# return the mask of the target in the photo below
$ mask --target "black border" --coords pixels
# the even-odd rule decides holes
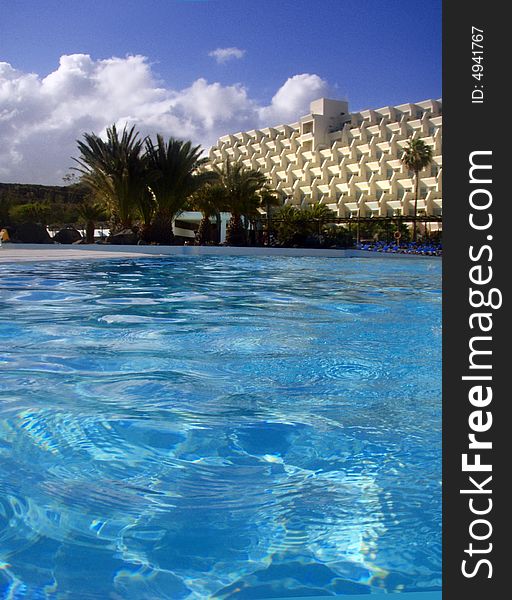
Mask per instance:
[[[507,222],[512,223],[509,214],[512,204],[505,191],[504,180],[512,168],[506,164],[507,153],[499,150],[500,141],[506,143],[510,109],[507,96],[509,43],[505,30],[504,4],[471,0],[461,3],[444,0],[443,11],[443,216],[444,224],[443,299],[443,598],[450,600],[494,599],[508,597],[505,573],[507,522],[504,512],[507,503],[507,472],[504,465],[510,450],[503,443],[507,421],[505,411],[509,396],[506,392],[505,376],[507,365],[507,332],[512,330],[506,321],[507,297],[504,288],[507,273],[510,269],[506,246]],[[467,578],[461,573],[462,560],[470,558],[464,551],[470,542],[469,525],[475,517],[468,508],[468,497],[459,491],[468,488],[468,473],[462,473],[462,454],[468,451],[468,417],[473,409],[468,400],[469,383],[460,379],[468,373],[469,339],[473,334],[469,327],[470,308],[469,303],[469,269],[473,264],[469,258],[469,246],[481,247],[484,243],[491,243],[493,252],[492,264],[493,274],[492,286],[503,291],[503,307],[493,311],[492,350],[493,401],[490,407],[493,417],[492,429],[485,435],[493,442],[493,448],[482,453],[482,462],[492,462],[492,490],[493,508],[488,517],[493,526],[492,551],[481,558],[490,558],[493,568],[492,578],[487,578],[488,568],[480,568],[475,578]],[[492,192],[493,225],[490,230],[483,232],[474,231],[469,224],[469,195],[474,187],[469,182],[469,154],[479,150],[492,150],[492,184],[486,187]],[[484,30],[484,76],[479,82],[472,76],[472,25]],[[484,86],[484,103],[472,103],[471,92],[480,83]],[[486,241],[489,234],[493,236],[492,242]]]

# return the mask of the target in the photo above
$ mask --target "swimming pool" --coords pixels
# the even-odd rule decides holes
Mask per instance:
[[[441,589],[441,265],[439,259],[349,259],[203,256],[7,265],[1,268],[0,296],[1,390],[0,417],[0,589],[8,598],[152,599],[265,598],[437,590]]]

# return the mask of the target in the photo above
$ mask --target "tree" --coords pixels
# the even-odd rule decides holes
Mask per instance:
[[[417,213],[417,206],[419,194],[419,186],[420,182],[419,173],[429,165],[433,159],[433,155],[432,148],[426,144],[423,140],[411,138],[408,142],[408,145],[405,149],[401,161],[409,170],[414,172],[415,180],[415,196],[414,211],[413,234],[413,241],[416,241],[416,235],[417,225],[416,221]]]
[[[313,243],[318,244],[320,241],[320,236],[327,226],[329,222],[335,215],[333,211],[323,204],[317,203],[304,208],[299,208],[294,206],[288,205],[283,206],[276,214],[277,226],[277,238],[279,243],[285,246],[290,246],[295,245],[302,246]],[[316,239],[310,240],[307,239],[313,237]]]
[[[335,212],[326,205],[318,202],[314,204],[310,205],[303,210],[305,215],[306,220],[317,224],[317,232],[319,236],[323,225],[325,225],[331,219],[335,217]]]
[[[139,232],[139,238],[146,242],[151,241],[152,228],[152,224],[157,208],[156,196],[150,186],[148,185],[141,195],[138,206],[138,210],[141,221]]]
[[[305,237],[305,226],[304,211],[292,205],[284,205],[275,215],[277,221],[276,232],[278,243],[285,246],[290,246],[302,244]]]
[[[218,230],[217,233],[219,238],[220,230],[220,212],[224,210],[226,206],[226,198],[225,189],[218,183],[213,181],[201,187],[191,198],[191,207],[195,210],[202,212],[202,217],[197,234],[197,243],[203,245],[211,241],[211,226],[210,217],[216,216]]]
[[[225,190],[226,207],[231,213],[231,217],[228,223],[226,233],[226,244],[237,246],[246,245],[246,234],[241,220],[242,215],[249,219],[259,213],[260,199],[258,195],[267,182],[266,177],[258,171],[248,168],[241,162],[232,162],[228,160],[221,166],[213,165],[213,172],[217,174],[219,185]]]
[[[65,185],[69,187],[69,186],[78,185],[79,183],[79,179],[76,173],[72,172],[70,173],[66,173],[62,178],[63,181]]]
[[[86,243],[90,244],[94,243],[95,222],[106,220],[106,212],[103,206],[98,203],[84,202],[79,205],[78,209],[79,217],[85,222],[86,228]]]
[[[13,202],[9,193],[0,196],[0,226],[4,226],[10,223],[10,212],[13,206]]]
[[[266,226],[267,246],[270,241],[272,210],[273,208],[282,206],[282,202],[278,192],[273,190],[266,186],[259,191],[259,208],[265,212],[266,220]]]
[[[51,214],[51,208],[48,202],[35,202],[33,203],[20,204],[11,208],[9,213],[12,220],[17,223],[27,223],[25,222],[37,223],[43,225],[47,225],[50,219],[49,218]]]
[[[183,210],[188,198],[204,184],[212,179],[211,172],[199,171],[200,167],[205,164],[206,159],[200,158],[202,151],[200,146],[193,146],[190,141],[185,142],[172,138],[166,143],[161,135],[157,135],[156,145],[149,137],[146,141],[146,157],[148,166],[150,186],[156,200],[156,207],[149,235],[151,241],[169,245],[173,244],[174,236],[172,229],[172,223],[176,216]]]
[[[407,224],[399,220],[393,223],[378,221],[373,221],[369,219],[365,219],[359,225],[359,231],[360,239],[365,240],[393,241],[395,240],[394,236],[396,232],[401,233],[400,242],[407,242],[410,240],[411,232]]]
[[[119,221],[121,228],[130,228],[133,220],[140,208],[143,196],[147,189],[148,181],[148,173],[145,158],[142,154],[144,140],[139,139],[139,135],[134,126],[129,129],[125,125],[120,138],[115,125],[107,129],[107,141],[103,140],[94,133],[85,133],[83,141],[78,140],[79,158],[74,160],[79,166],[73,168],[81,174],[81,180],[96,196],[104,201],[113,214],[113,222]]]

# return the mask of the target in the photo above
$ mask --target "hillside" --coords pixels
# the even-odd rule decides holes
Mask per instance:
[[[45,202],[56,204],[77,203],[83,201],[87,193],[85,190],[76,184],[67,186],[50,186],[35,184],[22,184],[0,183],[0,202],[8,202],[12,205]]]
[[[28,222],[39,223],[57,226],[67,224],[77,223],[79,219],[79,206],[86,198],[88,193],[82,186],[75,184],[67,186],[49,186],[37,184],[22,184],[0,183],[0,227],[9,226]]]

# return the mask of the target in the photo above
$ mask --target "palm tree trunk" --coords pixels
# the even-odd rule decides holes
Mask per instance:
[[[154,218],[149,230],[148,235],[150,241],[162,245],[173,245],[174,241],[174,235],[172,227],[172,216],[168,211],[160,209],[155,213]]]
[[[93,221],[87,221],[86,226],[86,243],[90,244],[94,244],[94,239],[95,225]]]
[[[146,243],[151,241],[151,225],[146,223],[144,223],[140,226],[138,234],[139,236],[139,241],[145,242]]]
[[[270,206],[270,202],[268,200],[266,203],[266,229],[267,227],[266,234],[266,245],[269,246],[270,244],[271,222]]]
[[[125,227],[119,218],[118,214],[114,212],[113,211],[109,220],[109,225],[110,235],[112,235],[120,231]]]
[[[414,208],[413,235],[413,242],[417,241],[416,240],[417,226],[417,220],[416,222],[417,214],[417,207],[419,192],[419,171],[415,171],[415,199]]]
[[[221,215],[219,211],[216,211],[215,218],[216,216],[216,240],[215,240],[217,244],[220,244],[221,240]]]
[[[245,232],[243,227],[241,218],[240,214],[233,213],[227,225],[226,234],[226,241],[227,245],[234,246],[242,246],[246,244],[245,236]]]
[[[200,245],[205,245],[211,241],[211,223],[209,217],[204,214],[198,227],[197,238],[197,243]]]

